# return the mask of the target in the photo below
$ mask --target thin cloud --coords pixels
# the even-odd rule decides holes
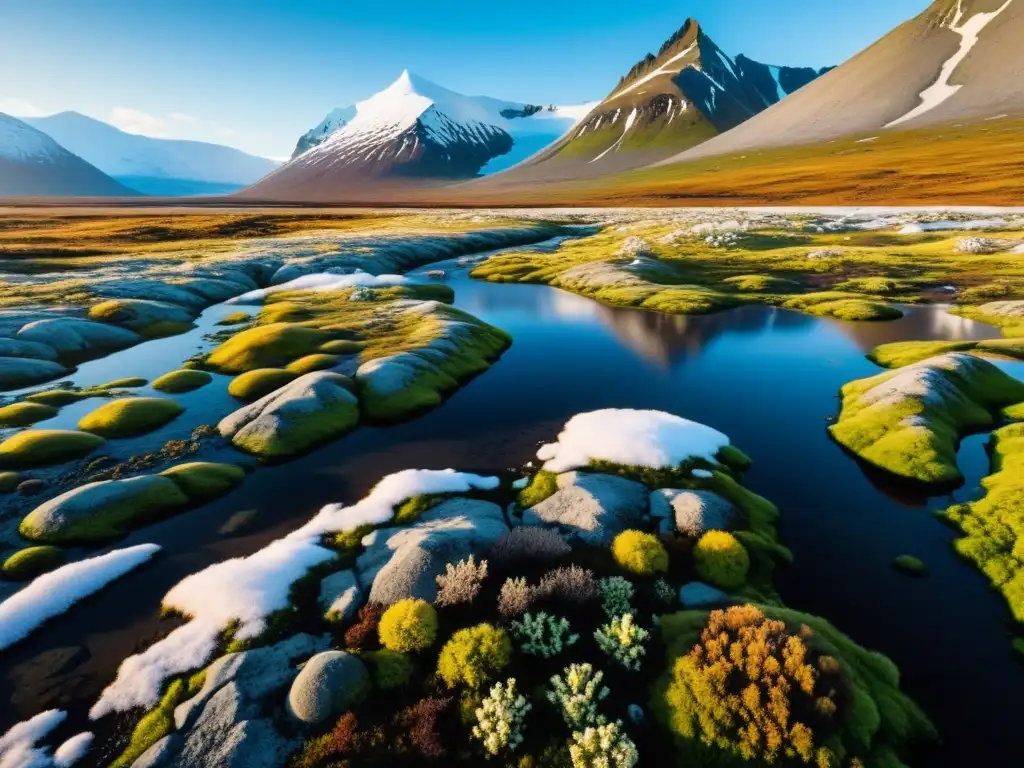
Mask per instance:
[[[184,122],[193,123],[197,122],[197,118],[187,114],[183,113],[173,113],[169,116],[171,120],[179,122]]]
[[[114,107],[110,113],[108,121],[125,132],[160,138],[168,138],[168,128],[166,120],[129,107]]]
[[[18,97],[8,97],[4,98],[0,98],[0,112],[12,115],[18,117],[39,117],[44,115],[44,111],[28,101]]]

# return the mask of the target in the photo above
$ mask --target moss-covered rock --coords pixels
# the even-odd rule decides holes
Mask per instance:
[[[799,290],[800,285],[794,281],[769,275],[757,274],[750,275],[740,275],[727,278],[721,282],[740,292],[764,293],[768,292],[775,293],[786,293]]]
[[[340,362],[340,357],[331,354],[321,353],[307,355],[294,361],[286,366],[286,370],[299,375],[316,371],[331,369],[337,366]]]
[[[217,372],[235,374],[262,368],[279,367],[299,358],[317,351],[320,346],[330,339],[330,334],[320,330],[292,323],[278,322],[247,329],[235,335],[212,351],[205,360],[205,365]]]
[[[838,421],[828,429],[835,440],[865,461],[899,476],[926,483],[950,483],[962,481],[962,477],[956,465],[956,449],[960,438],[969,431],[992,425],[1000,408],[1024,400],[1024,385],[989,362],[971,354],[954,352],[928,359],[918,363],[847,384],[842,388],[842,408]]]
[[[1005,426],[994,432],[990,441],[991,473],[981,482],[986,494],[980,499],[970,503],[953,505],[943,512],[945,518],[959,528],[964,536],[955,542],[957,552],[980,568],[1006,599],[1016,620],[1024,624],[1024,513],[1024,422]]]
[[[125,398],[111,401],[90,412],[79,421],[78,426],[81,430],[109,438],[125,438],[146,434],[166,424],[184,412],[184,408],[173,400],[161,398]]]
[[[61,355],[87,355],[91,356],[97,352],[124,348],[139,342],[142,338],[133,331],[81,318],[66,317],[39,320],[26,324],[17,332],[17,339],[45,344],[54,349]]]
[[[1024,300],[1019,299],[1015,300],[995,301],[976,306],[960,306],[950,311],[956,314],[1003,328],[1004,335],[1015,337],[1024,336]]]
[[[792,300],[783,305],[787,308],[799,309],[810,314],[829,317],[846,321],[882,321],[900,319],[903,315],[903,311],[881,302],[858,298],[843,298],[834,300],[810,303],[803,300]]]
[[[218,428],[222,435],[230,439],[235,446],[250,453],[267,458],[281,458],[296,455],[343,434],[355,427],[359,420],[359,403],[350,390],[351,380],[341,375],[325,372],[314,372],[303,376],[228,416],[219,423]]]
[[[242,324],[249,321],[253,318],[249,313],[240,311],[232,313],[219,320],[216,324],[220,326],[229,326]]]
[[[23,519],[19,527],[20,534],[30,540],[58,544],[68,544],[80,542],[96,543],[118,538],[131,530],[163,515],[184,508],[190,500],[172,479],[158,475],[146,475],[123,480],[114,480],[90,483],[66,492],[39,506]]]
[[[157,378],[152,385],[155,390],[174,394],[190,392],[209,384],[212,380],[212,376],[204,371],[189,369],[180,369],[163,375]]]
[[[929,572],[928,566],[923,561],[916,557],[909,555],[901,555],[894,558],[892,564],[895,569],[910,576],[921,577],[927,576]]]
[[[23,479],[22,475],[16,472],[8,471],[0,471],[0,493],[9,493],[15,491]]]
[[[152,333],[154,327],[158,329],[171,327],[190,328],[195,315],[188,309],[173,303],[143,299],[110,299],[89,308],[88,316],[93,320],[125,327],[147,336],[162,335],[172,335],[164,333]]]
[[[68,373],[69,369],[55,361],[31,358],[12,357],[0,356],[0,390],[10,390],[50,381]]]
[[[889,368],[897,368],[949,352],[972,351],[979,354],[1024,359],[1024,338],[1009,338],[975,341],[919,341],[895,342],[878,346],[868,356],[874,363]]]
[[[420,302],[400,309],[398,323],[408,330],[402,337],[407,350],[370,360],[359,367],[355,379],[365,412],[373,419],[394,420],[439,404],[445,394],[457,388],[461,382],[485,370],[512,343],[508,334],[456,309],[434,302]]]
[[[174,466],[160,473],[164,477],[171,478],[191,502],[203,501],[221,496],[236,487],[245,477],[244,468],[232,464],[205,462],[193,462]]]
[[[25,548],[10,556],[2,565],[2,574],[8,579],[16,581],[27,581],[62,565],[66,560],[66,551],[57,547],[44,545]]]
[[[18,427],[27,426],[56,416],[59,412],[57,408],[44,404],[32,402],[19,402],[0,408],[0,427]]]
[[[354,354],[360,351],[364,346],[361,342],[347,339],[335,339],[324,343],[318,350],[323,353],[334,355]]]
[[[19,468],[40,466],[60,463],[84,457],[104,444],[105,440],[100,436],[84,432],[68,430],[26,430],[12,436],[0,444],[0,466]]]
[[[231,396],[246,402],[251,402],[271,393],[296,379],[299,375],[289,370],[274,368],[260,368],[236,376],[229,385],[228,391]]]

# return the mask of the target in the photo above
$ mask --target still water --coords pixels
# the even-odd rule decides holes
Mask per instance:
[[[905,689],[922,703],[945,737],[943,747],[917,763],[922,766],[962,766],[1009,758],[1021,741],[1010,715],[1024,686],[1024,667],[1015,661],[1009,645],[1009,611],[977,571],[957,559],[950,544],[956,534],[928,514],[950,499],[925,499],[867,473],[827,437],[826,426],[838,410],[837,392],[842,383],[879,371],[863,355],[878,343],[914,339],[971,339],[998,336],[993,328],[951,316],[938,307],[909,307],[903,320],[876,324],[848,324],[773,308],[747,307],[706,317],[679,317],[612,308],[544,286],[486,284],[469,280],[463,265],[437,264],[456,291],[456,305],[512,334],[515,342],[498,363],[435,410],[398,427],[366,427],[297,461],[258,470],[235,493],[195,511],[136,532],[118,546],[154,541],[164,548],[157,558],[6,652],[0,666],[0,701],[12,702],[0,720],[0,730],[48,706],[70,709],[69,730],[85,725],[83,712],[112,678],[120,661],[172,627],[157,616],[161,596],[182,577],[223,558],[247,554],[297,526],[327,502],[354,502],[387,473],[411,467],[462,469],[486,474],[519,467],[575,413],[605,407],[656,408],[676,413],[722,430],[755,461],[745,483],[781,507],[781,538],[795,552],[795,565],[779,574],[782,596],[790,607],[823,615],[862,644],[888,654],[902,669]],[[196,337],[158,351],[147,344],[81,368],[82,384],[123,375],[159,375],[195,351]],[[960,453],[968,482],[955,496],[970,499],[987,467],[983,435],[966,439]],[[930,578],[916,581],[895,573],[889,563],[897,554],[915,554],[931,566]],[[225,388],[220,382],[190,395],[197,410],[219,411]],[[1024,363],[999,363],[1024,378]]]

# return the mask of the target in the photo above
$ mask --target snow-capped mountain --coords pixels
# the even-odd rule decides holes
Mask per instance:
[[[278,167],[279,163],[265,158],[253,156],[226,146],[194,141],[162,139],[127,133],[101,121],[71,111],[40,118],[23,118],[25,122],[43,132],[108,175],[141,192],[158,195],[186,195],[230,192],[255,181]]]
[[[657,54],[649,54],[632,67],[608,96],[561,140],[511,173],[522,180],[599,174],[643,166],[663,159],[731,129],[783,99],[827,71],[761,64],[744,56],[730,57],[706,34],[696,20],[690,19],[661,46]]]
[[[816,143],[846,136],[1024,114],[1024,45],[1024,0],[936,0],[921,14],[899,26],[859,54],[776,106],[741,126],[675,158],[680,160],[764,147]]]
[[[522,161],[560,137],[589,111],[589,105],[566,107],[532,105],[486,97],[467,97],[406,71],[387,88],[352,107],[332,111],[323,122],[300,138],[293,160],[246,191],[245,195],[320,198],[343,191],[352,180],[423,179],[458,180],[498,171]]]
[[[0,196],[127,196],[135,193],[63,147],[50,137],[17,118],[0,113]]]

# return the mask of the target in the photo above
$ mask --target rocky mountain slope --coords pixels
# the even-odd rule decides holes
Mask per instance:
[[[143,193],[158,195],[186,195],[230,192],[254,182],[280,165],[269,159],[250,155],[230,147],[197,141],[162,139],[127,133],[101,121],[71,111],[40,118],[25,118],[25,122],[43,132],[68,149],[110,176]]]
[[[721,136],[671,158],[670,162],[763,147],[807,144],[884,130],[921,128],[944,123],[1024,114],[1024,46],[1024,0],[936,0],[921,14],[903,24],[846,63],[747,122]]]
[[[662,45],[657,55],[649,54],[632,67],[606,99],[596,106],[576,128],[553,146],[513,171],[504,181],[588,176],[634,168],[661,160],[736,127],[815,79],[825,70],[766,65],[741,55],[734,59],[722,51],[694,19],[690,19]]]
[[[332,111],[323,122],[299,138],[293,160],[244,193],[249,196],[321,199],[352,192],[353,185],[373,179],[378,185],[414,179],[459,180],[497,171],[523,160],[557,139],[588,111],[588,107],[566,107],[531,105],[485,97],[466,97],[406,71],[391,86],[352,107]]]
[[[22,197],[37,196],[128,196],[136,193],[69,151],[48,136],[17,118],[0,113],[0,196]]]

